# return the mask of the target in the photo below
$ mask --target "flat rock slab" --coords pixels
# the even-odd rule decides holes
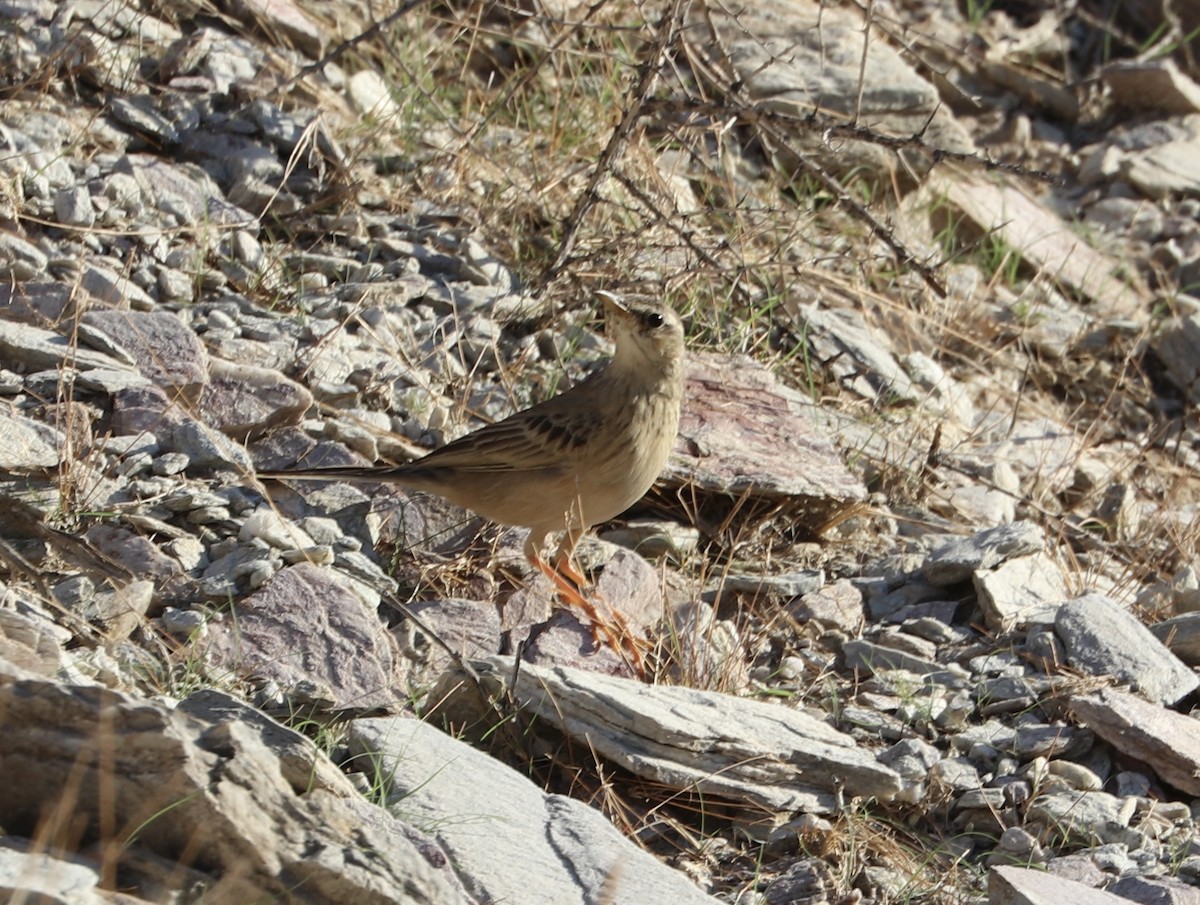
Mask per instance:
[[[8,407],[0,409],[0,469],[7,471],[56,468],[60,460],[59,450],[66,448],[66,438],[51,426],[13,413]]]
[[[847,668],[859,670],[871,675],[875,675],[898,670],[912,673],[927,682],[958,688],[965,687],[971,679],[970,673],[956,664],[945,664],[863,639],[852,639],[844,643],[843,650]]]
[[[10,322],[14,321],[29,324],[68,322],[75,317],[77,310],[75,295],[69,286],[50,282],[27,282],[15,285],[11,284],[0,286],[0,319]]]
[[[127,173],[134,178],[146,197],[156,199],[159,208],[179,212],[178,216],[187,222],[209,228],[197,230],[197,244],[202,248],[221,233],[220,227],[244,226],[251,229],[256,226],[256,216],[226,201],[218,187],[202,175],[148,154],[131,154],[118,161],[115,172]]]
[[[84,314],[84,323],[102,331],[133,356],[141,373],[159,387],[180,392],[187,398],[194,399],[208,379],[207,354],[193,330],[172,313],[93,309]]]
[[[1200,795],[1200,720],[1149,702],[1135,695],[1111,689],[1105,689],[1093,694],[1072,696],[1069,705],[1076,718],[1120,751],[1149,765],[1161,779],[1190,796]]]
[[[980,606],[989,626],[1002,631],[1014,626],[1053,622],[1057,611],[1068,595],[1068,589],[1060,568],[1053,558],[1043,551],[1028,556],[1014,557],[994,569],[979,569],[974,572],[973,579]]]
[[[562,667],[536,667],[525,663],[510,690],[519,704],[539,721],[551,724],[603,757],[637,775],[664,785],[778,811],[835,812],[844,798],[869,797],[890,801],[901,789],[901,777],[849,737],[797,708],[678,686],[648,686],[632,680]],[[507,686],[511,663],[494,657],[479,665]]]
[[[235,619],[211,623],[207,653],[219,663],[274,682],[285,690],[313,683],[329,693],[333,710],[352,709],[359,712],[376,708],[400,711],[408,697],[403,687],[398,648],[375,611],[362,600],[334,570],[303,563],[282,569],[260,590],[245,598],[237,607]]]
[[[1110,892],[1132,902],[1144,905],[1200,905],[1200,889],[1175,878],[1167,877],[1147,877],[1131,876],[1120,879],[1109,888]]]
[[[1059,608],[1055,618],[1055,630],[1063,641],[1069,665],[1090,675],[1114,677],[1120,683],[1133,685],[1145,698],[1163,704],[1174,703],[1200,686],[1200,678],[1177,657],[1127,609],[1104,595],[1092,593],[1068,601]]]
[[[0,320],[0,359],[9,367],[17,363],[31,370],[52,369],[65,365],[84,371],[96,369],[133,372],[133,368],[113,356],[81,346],[65,336],[36,326]]]
[[[989,875],[988,890],[988,905],[1080,905],[1129,905],[1130,900],[1068,880],[1056,877],[1044,871],[1008,866],[993,868]]]
[[[684,487],[687,494],[716,495],[728,501],[762,501],[794,507],[805,527],[818,528],[829,518],[866,498],[866,487],[848,471],[823,429],[824,417],[801,393],[782,384],[773,374],[748,357],[708,354],[689,356],[689,372],[679,438],[662,480],[672,488]]]
[[[502,632],[499,615],[492,604],[477,600],[457,598],[438,598],[432,600],[408,602],[408,607],[423,622],[423,627],[413,627],[414,635],[428,629],[458,656],[473,658],[495,654],[501,650]],[[424,649],[425,668],[433,675],[452,663],[452,655],[439,645],[426,641],[414,641]]]
[[[1021,256],[1024,261],[1052,280],[1091,302],[1102,316],[1137,316],[1144,308],[1142,295],[1116,277],[1125,263],[1090,247],[1073,228],[1043,203],[1012,186],[1002,186],[981,178],[942,167],[936,171],[920,194],[943,199],[944,204],[967,218],[981,231],[991,233]]]
[[[1030,522],[1015,522],[983,530],[971,536],[955,539],[936,549],[928,556],[922,566],[922,573],[931,584],[943,587],[969,580],[977,569],[991,569],[1012,558],[1042,551],[1045,542],[1041,528]]]
[[[1102,843],[1119,842],[1125,837],[1125,828],[1120,819],[1122,800],[1114,795],[1094,790],[1081,791],[1071,790],[1038,795],[1026,808],[1028,827],[1041,826],[1047,833],[1054,832],[1068,839],[1086,843],[1098,841]]]
[[[543,902],[570,905],[604,901],[619,905],[667,903],[674,905],[713,905],[718,901],[704,894],[682,875],[665,866],[621,835],[601,813],[576,800],[546,793],[514,769],[423,722],[401,718],[356,719],[348,727],[350,753],[389,779],[389,806],[415,825],[427,827],[477,902]]]
[[[1194,667],[1200,664],[1200,612],[1188,612],[1149,627],[1151,632],[1176,656],[1188,665]]]
[[[1200,112],[1200,86],[1182,72],[1172,59],[1159,59],[1151,61],[1137,61],[1125,60],[1105,66],[1101,74],[1104,84],[1110,89],[1114,103],[1127,110],[1143,113],[1149,110],[1156,110],[1169,115],[1183,115]]]
[[[886,40],[862,40],[867,23],[857,10],[794,0],[758,0],[754,3],[695,4],[685,35],[692,55],[707,62],[694,70],[722,95],[734,79],[757,105],[795,117],[791,124],[782,119],[776,121],[787,142],[771,141],[767,144],[783,165],[795,167],[798,163],[791,146],[799,147],[836,172],[845,172],[859,165],[878,177],[896,168],[895,162],[884,149],[862,142],[814,142],[798,121],[818,111],[832,119],[862,121],[878,132],[906,137],[921,133],[930,146],[966,152],[974,149],[968,133],[939,100],[937,89],[914,69]],[[904,153],[910,164],[916,155]]]
[[[311,763],[325,758],[311,742],[261,717],[246,720],[240,714],[195,707],[190,715],[165,703],[97,687],[64,685],[48,679],[11,679],[0,667],[0,712],[5,716],[0,742],[6,784],[0,814],[4,827],[34,825],[50,809],[63,809],[84,826],[112,826],[113,849],[106,856],[105,874],[119,873],[124,891],[156,901],[179,901],[199,887],[212,902],[271,902],[304,905],[335,902],[380,905],[402,901],[462,905],[471,901],[446,865],[445,856],[399,820],[355,794],[327,761],[322,771],[285,768],[273,747],[280,742],[293,758],[302,749]],[[78,886],[54,901],[91,902],[87,870],[81,872]],[[98,750],[97,720],[103,714],[103,757],[81,757],[80,752]],[[39,865],[23,859],[12,868],[19,879]],[[59,858],[94,853],[90,847],[74,853],[55,850]],[[11,847],[0,862],[19,861]],[[317,775],[329,777],[331,783],[313,782]],[[98,901],[117,901],[110,892]]]

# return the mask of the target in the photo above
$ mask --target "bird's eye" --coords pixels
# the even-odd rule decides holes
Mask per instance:
[[[651,329],[656,329],[662,326],[664,322],[664,319],[661,314],[655,312],[647,315],[645,321]]]

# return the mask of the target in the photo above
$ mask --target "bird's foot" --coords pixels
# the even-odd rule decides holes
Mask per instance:
[[[538,556],[532,563],[551,580],[560,599],[568,606],[582,612],[591,625],[594,643],[598,646],[604,643],[628,664],[638,677],[645,676],[645,662],[641,651],[647,642],[639,639],[622,614],[605,605],[609,618],[604,618],[596,605],[583,594],[581,588],[585,582],[584,577],[573,566],[567,557],[559,557],[554,567]]]

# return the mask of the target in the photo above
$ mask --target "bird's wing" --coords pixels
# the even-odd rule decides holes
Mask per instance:
[[[427,468],[450,468],[467,471],[525,471],[563,467],[575,458],[578,449],[602,430],[602,420],[596,411],[581,407],[542,404],[480,429],[438,449],[407,467],[416,470]],[[556,402],[563,397],[555,397],[551,402]]]

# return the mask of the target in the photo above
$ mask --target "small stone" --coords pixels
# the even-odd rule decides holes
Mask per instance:
[[[332,565],[336,560],[335,552],[332,546],[326,545],[315,545],[306,547],[283,551],[280,556],[286,564],[294,564],[302,562],[306,562],[318,565]]]
[[[1147,776],[1141,773],[1130,771],[1123,771],[1115,775],[1116,787],[1116,794],[1122,797],[1145,797],[1149,795],[1151,790],[1151,781]]]
[[[1029,855],[1040,849],[1037,839],[1025,829],[1018,827],[1008,827],[1002,834],[997,846],[1001,850],[1005,852],[1024,856]]]
[[[54,199],[54,208],[56,217],[60,223],[71,226],[90,227],[95,223],[95,211],[91,201],[91,197],[86,188],[81,186],[68,189],[64,189],[56,193]]]
[[[798,597],[819,590],[824,583],[824,572],[819,570],[773,575],[728,574],[722,579],[722,592],[789,599]]]
[[[160,624],[165,632],[172,635],[188,638],[202,638],[207,625],[207,619],[203,613],[195,610],[188,610],[171,607],[166,607],[159,618]]]
[[[1049,761],[1047,769],[1050,775],[1057,776],[1063,779],[1074,789],[1081,791],[1099,791],[1103,786],[1103,782],[1094,772],[1079,764],[1070,761],[1058,760]]]
[[[1060,569],[1055,561],[1045,553],[1040,552],[1032,555],[1014,558],[1005,562],[994,570],[977,570],[973,577],[980,605],[991,627],[1008,629],[1014,625],[1045,623],[1053,622],[1058,609],[1068,596],[1067,585]]]
[[[162,476],[168,476],[183,473],[188,467],[191,460],[183,453],[164,453],[153,460],[152,470],[155,475]]]
[[[955,540],[939,548],[928,557],[922,567],[923,574],[933,585],[946,586],[969,580],[977,569],[991,569],[1012,558],[1039,552],[1045,543],[1041,528],[1031,522],[1016,522],[979,532],[971,537]]]
[[[77,612],[92,602],[95,597],[96,591],[94,583],[87,576],[77,575],[58,583],[53,590],[55,598],[63,607]]]
[[[252,513],[243,523],[238,534],[238,540],[244,543],[254,538],[259,538],[277,549],[290,550],[314,546],[314,539],[308,535],[298,526],[286,520],[270,507],[264,505]]]
[[[929,780],[931,785],[959,792],[963,792],[981,787],[981,778],[979,772],[969,760],[961,757],[948,757],[938,761],[929,768]]]
[[[859,633],[865,621],[863,594],[856,586],[846,579],[839,579],[815,591],[803,594],[800,599],[788,605],[787,610],[791,617],[802,623],[811,621],[850,633]]]

